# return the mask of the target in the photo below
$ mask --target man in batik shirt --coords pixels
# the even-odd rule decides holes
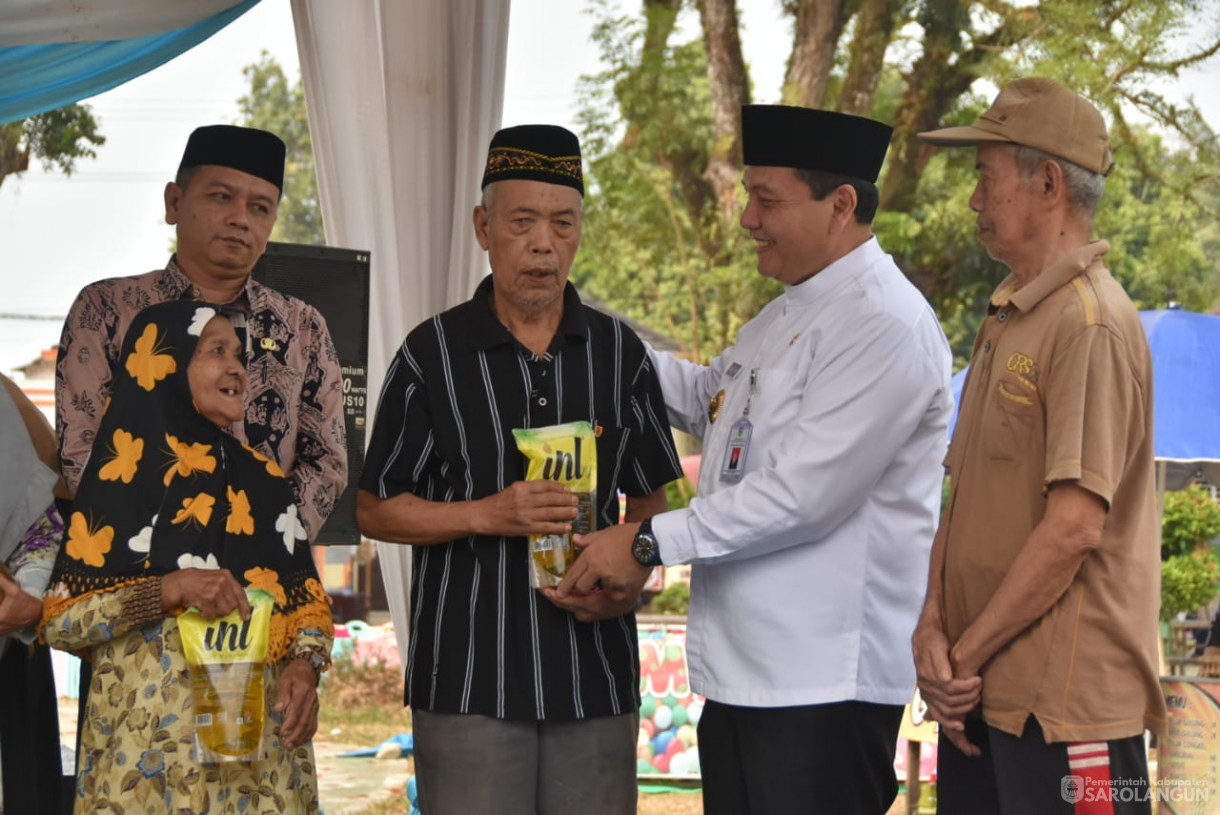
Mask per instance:
[[[262,130],[222,125],[197,128],[189,139],[176,178],[165,188],[166,222],[176,226],[178,249],[164,269],[137,276],[101,280],[83,288],[66,319],[60,344],[56,377],[56,412],[63,476],[74,491],[85,467],[108,399],[112,374],[127,328],[137,313],[152,304],[180,297],[231,305],[247,315],[250,343],[245,418],[228,429],[235,437],[277,462],[292,484],[301,525],[313,541],[346,484],[347,466],[339,361],[323,317],[312,306],[253,281],[249,273],[263,253],[276,218],[283,185],[285,146],[279,138]]]

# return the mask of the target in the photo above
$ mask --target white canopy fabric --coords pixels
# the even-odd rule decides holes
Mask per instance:
[[[242,0],[3,0],[0,4],[0,47],[46,43],[92,42],[124,40],[164,33],[189,26],[237,5]]]
[[[400,0],[291,0],[294,17],[328,245],[371,251],[370,381],[370,423],[389,362],[409,330],[432,314],[468,299],[487,268],[485,258],[474,239],[471,214],[478,199],[486,147],[500,121],[510,5],[509,0],[439,0],[405,3]],[[379,542],[379,557],[401,656],[406,660],[409,622],[410,547]]]

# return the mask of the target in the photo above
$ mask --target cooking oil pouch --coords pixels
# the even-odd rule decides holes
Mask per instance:
[[[178,627],[188,665],[195,720],[195,759],[203,763],[262,760],[267,757],[263,742],[266,719],[265,669],[269,639],[269,626],[274,604],[274,597],[265,591],[246,588],[251,610],[250,619],[242,621],[239,609],[209,622],[193,607],[178,617]]]
[[[569,487],[578,499],[577,516],[571,524],[574,534],[587,534],[595,530],[595,523],[597,455],[595,434],[589,422],[580,421],[539,428],[514,429],[513,434],[519,449],[528,459],[526,481],[551,480]],[[535,588],[558,586],[578,555],[570,534],[531,535],[528,542],[531,558],[531,585]]]

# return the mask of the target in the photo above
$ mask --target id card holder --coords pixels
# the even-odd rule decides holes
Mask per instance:
[[[743,478],[753,428],[752,423],[747,417],[742,416],[730,427],[724,459],[720,474],[720,481],[727,483],[736,483]]]

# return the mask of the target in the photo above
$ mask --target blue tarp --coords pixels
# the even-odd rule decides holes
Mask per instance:
[[[0,123],[23,119],[38,113],[58,108],[103,92],[132,79],[157,67],[205,40],[253,7],[260,0],[245,0],[232,8],[187,27],[167,33],[119,41],[29,45],[0,48]]]
[[[1158,460],[1192,465],[1220,461],[1220,317],[1175,309],[1140,312],[1140,316],[1152,355],[1154,379],[1154,439],[1155,455]],[[963,369],[951,380],[955,399],[959,404],[967,369]],[[957,407],[949,431],[956,423]]]

